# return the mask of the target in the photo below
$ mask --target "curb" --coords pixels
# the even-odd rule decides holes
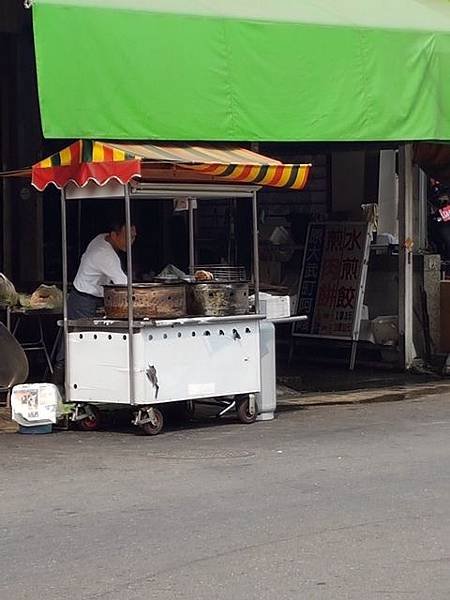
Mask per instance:
[[[431,385],[427,384],[412,386],[405,388],[390,388],[380,392],[375,390],[371,391],[363,390],[348,393],[344,392],[335,393],[331,392],[320,394],[306,394],[301,396],[297,396],[280,398],[277,403],[277,408],[283,410],[294,409],[295,407],[304,408],[312,406],[329,406],[359,404],[366,404],[380,402],[395,402],[408,400],[437,395],[450,392],[450,383]]]

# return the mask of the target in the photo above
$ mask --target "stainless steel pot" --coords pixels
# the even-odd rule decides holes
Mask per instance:
[[[191,283],[187,285],[187,306],[189,314],[195,316],[226,316],[247,314],[249,311],[249,287],[247,282],[222,283],[211,281],[212,282]]]
[[[134,318],[139,319],[143,319],[147,318],[152,319],[177,318],[186,316],[186,289],[184,283],[170,284],[148,283],[144,284],[133,284],[133,302]],[[106,285],[104,288],[104,297],[105,313],[108,318],[119,319],[126,319],[128,316],[128,298],[126,285]]]

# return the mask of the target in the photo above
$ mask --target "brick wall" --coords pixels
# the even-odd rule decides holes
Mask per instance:
[[[273,188],[265,188],[258,193],[260,210],[264,211],[265,221],[268,224],[280,225],[286,223],[286,217],[293,213],[302,214],[312,217],[323,218],[328,210],[328,188],[329,184],[327,155],[294,155],[279,157],[287,163],[312,163],[312,168],[309,182],[305,190],[299,191],[278,190]]]
[[[329,205],[329,169],[328,156],[324,154],[307,155],[293,153],[280,155],[270,154],[286,163],[313,163],[309,183],[304,191],[291,191],[268,188],[261,190],[258,194],[259,213],[263,229],[269,229],[278,225],[291,226],[292,216],[299,215],[295,221],[302,222],[301,215],[304,215],[304,226],[309,221],[325,218]],[[233,229],[233,202],[228,200],[200,201],[196,227],[200,262],[208,262],[207,257],[222,255],[227,260],[229,236]],[[234,226],[237,250],[233,256],[247,262],[249,257],[250,249],[249,245],[250,239],[248,226],[251,218],[250,203],[243,200],[236,200],[236,222]]]

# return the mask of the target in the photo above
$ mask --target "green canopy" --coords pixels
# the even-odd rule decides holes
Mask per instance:
[[[33,0],[33,17],[40,103],[44,135],[50,138],[71,138],[245,141],[377,141],[450,140],[450,0],[67,0]]]

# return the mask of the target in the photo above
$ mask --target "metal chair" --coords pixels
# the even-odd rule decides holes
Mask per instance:
[[[16,385],[23,383],[27,380],[29,372],[29,366],[27,357],[24,350],[16,339],[8,329],[0,322],[0,392],[7,393],[7,406],[10,407],[10,393],[12,388]]]

